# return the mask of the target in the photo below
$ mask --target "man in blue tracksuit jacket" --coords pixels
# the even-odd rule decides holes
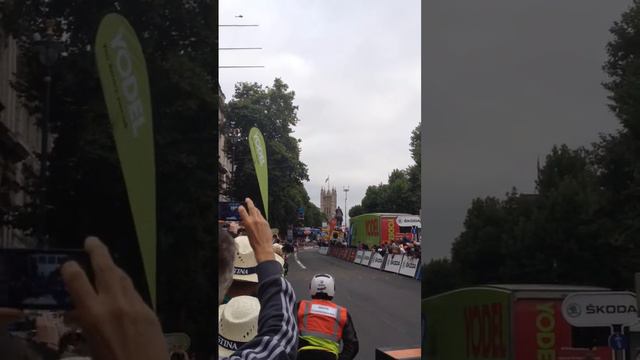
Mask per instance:
[[[275,259],[271,237],[271,229],[268,222],[264,218],[251,200],[246,198],[246,208],[240,205],[239,212],[258,263],[256,270],[259,284],[257,296],[260,302],[261,308],[258,320],[258,334],[250,341],[244,344],[226,360],[260,360],[264,359],[273,360],[277,359],[292,360],[296,358],[298,343],[298,330],[293,310],[296,299],[293,289],[289,282],[282,277],[282,267]]]

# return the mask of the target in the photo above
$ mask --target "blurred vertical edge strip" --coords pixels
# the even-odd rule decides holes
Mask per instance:
[[[422,262],[421,267],[424,268],[427,261],[427,257],[429,245],[429,229],[424,225],[428,223],[425,221],[426,197],[425,195],[427,190],[425,185],[425,181],[427,174],[427,164],[425,164],[427,157],[425,153],[427,139],[426,134],[425,122],[429,120],[425,118],[425,105],[427,102],[425,98],[426,91],[422,91],[422,86],[427,83],[426,74],[424,70],[425,59],[427,55],[425,52],[425,39],[427,12],[429,0],[421,3],[421,72],[420,70],[421,78],[421,141],[421,179],[420,183],[421,188],[420,215],[422,227],[421,238],[421,256]],[[425,334],[426,324],[421,305],[420,311],[421,325],[421,355],[422,359],[426,359],[425,338]],[[421,286],[425,286],[423,281],[421,276]],[[417,270],[422,274],[421,268]]]

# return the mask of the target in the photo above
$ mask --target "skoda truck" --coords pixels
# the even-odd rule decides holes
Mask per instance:
[[[399,213],[370,213],[357,216],[350,219],[350,245],[358,246],[359,244],[378,245],[399,240],[405,237],[409,239],[418,239],[421,232],[421,223],[419,215],[415,215]]]
[[[426,298],[422,300],[423,342],[422,359],[437,360],[578,360],[587,359],[610,360],[616,359],[611,342],[612,326],[577,327],[570,324],[562,313],[563,300],[569,295],[581,294],[588,299],[604,294],[613,294],[609,289],[598,287],[553,285],[513,284],[509,285],[492,285],[464,288]],[[640,349],[640,340],[637,327],[631,324],[622,330],[626,340],[620,342],[626,359],[634,359]],[[633,319],[637,316],[634,294],[630,306],[622,307]],[[620,315],[606,314],[601,316],[613,318]],[[571,316],[582,315],[578,311]]]

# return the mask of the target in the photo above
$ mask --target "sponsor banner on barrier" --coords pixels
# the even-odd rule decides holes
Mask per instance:
[[[424,267],[425,266],[419,265],[417,270],[415,278],[418,280],[421,280],[422,278],[422,271]]]
[[[385,266],[384,270],[389,272],[396,273],[400,270],[400,266],[401,266],[404,255],[400,254],[394,254],[396,255],[389,256],[385,265]]]
[[[364,251],[362,250],[358,250],[355,257],[354,262],[360,264],[362,262]]]
[[[392,256],[391,254],[387,254],[384,256],[384,260],[381,267],[381,270],[384,270],[389,262],[391,261]]]
[[[380,253],[375,253],[372,257],[370,262],[369,267],[377,269],[381,269],[386,258],[379,254]]]
[[[319,253],[323,255],[327,255],[328,253],[329,248],[327,247],[320,247],[319,249]]]
[[[369,265],[373,252],[371,251],[364,251],[362,260],[361,264],[367,266]]]
[[[420,260],[417,258],[406,256],[404,256],[399,270],[399,274],[404,275],[411,277],[415,277],[417,269],[419,265]]]

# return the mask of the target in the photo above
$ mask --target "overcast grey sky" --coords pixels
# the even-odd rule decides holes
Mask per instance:
[[[606,106],[606,92],[599,84],[607,78],[601,68],[606,58],[605,45],[611,37],[608,30],[612,24],[630,4],[632,0],[429,0],[423,6],[423,65],[422,70],[423,118],[423,212],[424,254],[426,258],[449,256],[451,243],[462,230],[465,213],[474,197],[503,196],[513,185],[523,192],[533,192],[537,157],[542,161],[553,145],[565,143],[573,147],[589,144],[597,140],[599,132],[611,132],[618,128],[618,123]]]
[[[310,180],[305,186],[312,201],[319,206],[320,189],[328,175],[339,192],[337,205],[344,207],[343,186],[349,185],[348,208],[361,202],[367,186],[385,182],[393,168],[405,168],[411,164],[409,149],[410,134],[420,121],[420,0],[350,0],[346,1],[330,0],[222,0],[219,4],[219,24],[259,24],[259,27],[238,28],[221,27],[219,33],[220,47],[263,47],[258,51],[219,51],[219,65],[264,65],[265,69],[219,69],[221,88],[229,100],[232,96],[234,84],[241,81],[257,82],[269,86],[277,76],[282,78],[296,94],[300,122],[293,135],[302,139],[301,160],[308,165]],[[241,14],[243,19],[234,17]]]

